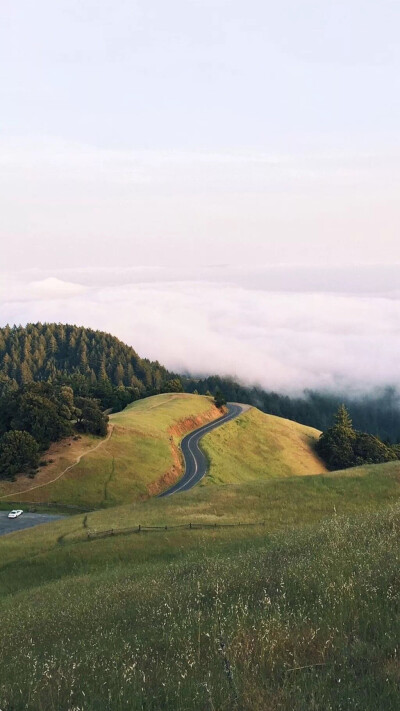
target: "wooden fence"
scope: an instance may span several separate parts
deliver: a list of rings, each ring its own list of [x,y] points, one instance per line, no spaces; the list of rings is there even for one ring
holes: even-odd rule
[[[134,527],[119,529],[112,529],[101,531],[87,531],[87,539],[93,539],[104,538],[112,536],[133,534],[137,534],[153,532],[162,532],[181,529],[191,530],[212,529],[223,528],[265,526],[265,521],[261,522],[256,522],[244,523],[240,522],[236,523],[193,523],[172,525],[156,526],[144,526],[140,524]]]

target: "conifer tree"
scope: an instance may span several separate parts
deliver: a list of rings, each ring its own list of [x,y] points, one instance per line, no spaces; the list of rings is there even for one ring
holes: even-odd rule
[[[335,422],[336,426],[341,427],[346,430],[353,430],[353,424],[349,413],[347,409],[343,403],[339,408],[335,416]]]

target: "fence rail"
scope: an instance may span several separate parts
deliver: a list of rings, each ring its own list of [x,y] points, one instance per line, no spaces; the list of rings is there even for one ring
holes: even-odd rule
[[[234,527],[239,528],[259,526],[265,526],[265,521],[260,522],[244,522],[230,523],[194,523],[170,525],[158,526],[144,526],[140,524],[134,527],[121,529],[112,529],[101,531],[87,531],[87,539],[95,539],[121,535],[148,533],[149,532],[162,532],[180,529],[193,530],[207,529],[230,528]]]

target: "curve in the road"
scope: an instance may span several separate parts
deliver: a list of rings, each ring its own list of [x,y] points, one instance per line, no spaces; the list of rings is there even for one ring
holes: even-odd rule
[[[199,446],[199,442],[204,435],[232,420],[236,418],[249,408],[249,406],[236,403],[227,403],[228,412],[218,419],[210,423],[199,428],[185,437],[181,443],[181,448],[185,463],[185,471],[183,476],[177,483],[167,490],[159,495],[159,497],[164,497],[188,490],[195,486],[207,473],[208,463],[206,456]]]

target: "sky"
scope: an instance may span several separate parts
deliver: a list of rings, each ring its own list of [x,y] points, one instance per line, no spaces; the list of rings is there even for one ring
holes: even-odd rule
[[[2,0],[0,12],[0,323],[35,320],[72,320],[114,332],[147,356],[157,358],[169,367],[226,372],[284,390],[306,387],[370,387],[400,380],[395,355],[398,344],[400,184],[400,4],[392,0],[281,1],[247,0],[68,0]]]

